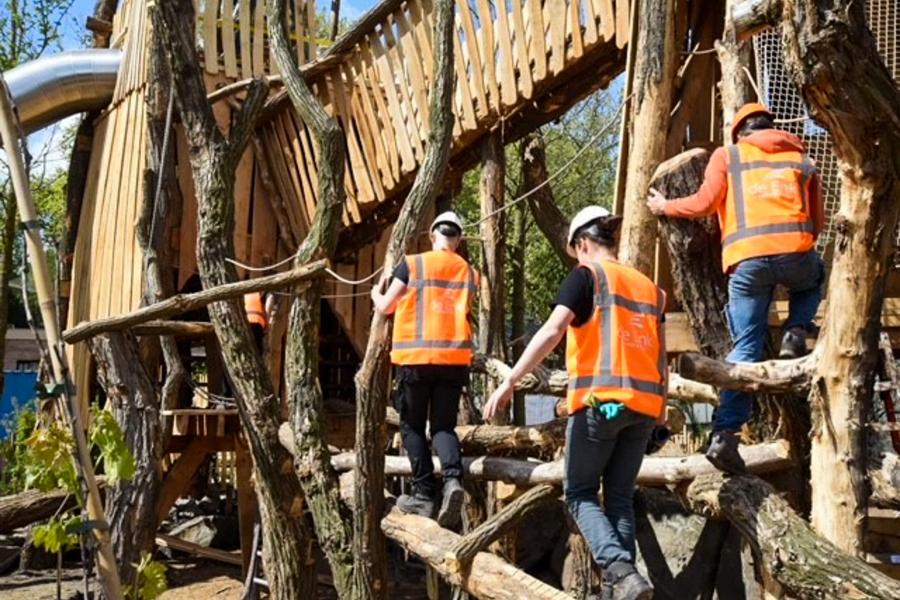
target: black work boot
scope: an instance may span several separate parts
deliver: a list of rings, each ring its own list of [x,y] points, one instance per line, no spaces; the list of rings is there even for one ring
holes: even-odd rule
[[[613,600],[651,600],[653,596],[653,588],[635,568],[633,564],[617,560],[604,570],[603,575],[605,582],[611,586],[611,593],[609,597]]]
[[[443,499],[437,519],[438,524],[445,529],[457,530],[461,527],[462,517],[461,513],[465,498],[465,492],[460,479],[453,477],[445,479],[443,489]]]
[[[801,327],[794,327],[784,332],[779,353],[779,359],[785,359],[798,358],[807,354],[806,337],[806,330]]]
[[[718,431],[713,433],[711,442],[705,456],[715,467],[721,471],[732,474],[741,474],[746,473],[746,466],[738,451],[739,443],[739,437],[737,433],[729,431]]]
[[[416,491],[412,495],[402,494],[397,498],[396,505],[398,509],[407,514],[414,514],[428,518],[432,518],[434,511],[434,502],[432,498],[420,492]]]

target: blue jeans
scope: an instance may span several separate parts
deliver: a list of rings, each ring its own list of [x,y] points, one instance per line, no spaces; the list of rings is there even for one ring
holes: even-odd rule
[[[748,259],[739,263],[730,275],[728,286],[729,300],[725,310],[734,347],[725,360],[729,362],[757,362],[762,360],[768,327],[768,312],[776,285],[782,285],[789,289],[789,315],[782,326],[783,332],[796,327],[809,332],[821,299],[821,292],[824,279],[824,263],[814,249],[807,252],[781,254]],[[754,396],[746,392],[723,391],[714,426],[715,431],[737,431],[750,418]]]
[[[621,561],[633,563],[635,559],[635,533],[633,499],[636,478],[656,419],[626,409],[611,420],[607,420],[602,412],[595,408],[588,407],[569,416],[566,433],[565,478],[564,492],[568,508],[586,541],[597,564],[604,569],[614,562]],[[603,484],[603,506],[601,507],[598,497],[601,480]]]

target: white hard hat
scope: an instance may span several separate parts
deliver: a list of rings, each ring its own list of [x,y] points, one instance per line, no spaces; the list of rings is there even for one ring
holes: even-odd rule
[[[462,222],[454,211],[447,211],[437,216],[433,222],[429,231],[433,231],[439,224],[449,224],[458,228],[461,234],[463,229]]]
[[[574,242],[575,234],[583,227],[601,219],[606,220],[609,225],[616,229],[621,221],[621,217],[613,215],[608,209],[597,205],[590,205],[580,210],[571,221],[569,228],[567,241],[568,243],[567,251],[571,256],[575,256],[574,249]]]

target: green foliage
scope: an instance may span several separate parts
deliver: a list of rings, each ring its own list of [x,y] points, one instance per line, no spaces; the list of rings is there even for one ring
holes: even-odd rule
[[[64,519],[58,516],[54,516],[47,523],[36,526],[33,531],[33,541],[35,545],[51,553],[56,553],[73,547],[78,544],[79,539],[78,532],[83,524],[80,516],[69,516]]]
[[[24,443],[27,452],[22,457],[25,474],[25,488],[33,488],[45,491],[61,488],[76,494],[79,489],[77,477],[72,458],[74,442],[71,432],[56,421],[44,427],[36,429]]]
[[[135,565],[136,571],[136,581],[133,587],[126,591],[126,597],[132,600],[153,600],[159,596],[167,590],[166,566],[159,562],[153,561],[150,554],[145,552],[142,556],[140,563]]]
[[[62,25],[75,0],[1,0],[0,5],[0,70],[5,71],[21,63],[37,58],[49,50],[59,49],[62,36]]]
[[[7,439],[0,441],[0,461],[4,467],[0,471],[0,495],[5,495],[17,493],[25,489],[25,470],[24,457],[27,451],[25,442],[34,430],[36,419],[34,408],[30,404],[23,407],[17,407],[5,425],[9,434]]]
[[[114,484],[121,480],[130,480],[134,475],[136,467],[134,457],[128,447],[121,429],[112,414],[105,410],[100,410],[95,407],[92,411],[91,443],[98,449],[103,460],[103,467],[109,484]]]

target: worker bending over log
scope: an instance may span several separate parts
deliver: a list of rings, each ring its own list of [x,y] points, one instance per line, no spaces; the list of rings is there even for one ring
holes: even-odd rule
[[[718,149],[712,154],[700,190],[694,195],[669,201],[653,188],[646,203],[653,214],[682,218],[698,218],[717,213],[722,239],[722,267],[729,277],[726,313],[733,345],[728,362],[757,362],[762,360],[768,327],[768,312],[776,285],[784,285],[790,292],[788,317],[784,324],[779,358],[796,358],[806,353],[806,339],[819,305],[824,277],[824,264],[815,249],[816,238],[823,228],[824,214],[820,185],[814,162],[807,155],[803,143],[797,136],[774,128],[773,116],[762,104],[750,103],[738,110],[731,128],[732,144]],[[746,469],[737,449],[740,428],[750,417],[753,400],[751,393],[724,390],[715,418],[712,441],[705,456],[719,469],[731,473],[743,473]]]
[[[600,206],[590,206],[579,212],[571,222],[568,237],[569,251],[579,262],[563,283],[549,319],[533,337],[515,366],[487,402],[482,413],[488,420],[508,405],[516,383],[538,365],[567,334],[566,362],[569,379],[567,395],[568,418],[566,438],[564,489],[567,505],[603,573],[604,596],[618,600],[651,599],[652,587],[635,569],[635,529],[633,501],[635,482],[655,423],[664,421],[667,372],[664,336],[665,293],[641,272],[616,262],[615,235],[621,220]],[[604,496],[602,508],[597,498],[602,479]]]
[[[396,505],[401,511],[428,517],[433,517],[436,493],[432,455],[426,435],[426,422],[430,422],[431,438],[443,467],[443,498],[437,519],[442,528],[459,529],[465,494],[461,482],[463,473],[459,440],[455,432],[459,401],[463,387],[467,385],[473,353],[470,315],[472,302],[477,290],[478,274],[456,251],[462,236],[462,224],[454,212],[444,212],[433,221],[430,233],[432,251],[410,256],[397,266],[386,292],[382,292],[386,280],[373,288],[371,295],[375,308],[385,314],[394,314],[391,359],[396,368],[396,408],[399,413],[402,440],[409,457],[413,474],[412,494],[399,496]]]

